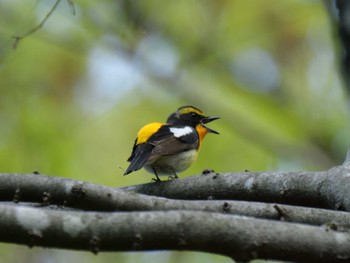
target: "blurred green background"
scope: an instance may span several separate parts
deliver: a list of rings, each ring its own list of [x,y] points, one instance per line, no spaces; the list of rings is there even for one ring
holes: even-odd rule
[[[58,7],[40,30],[22,40],[14,50],[14,36],[24,34],[39,24],[56,2],[52,0],[0,0],[0,172],[29,173],[36,170],[43,174],[72,178],[112,186],[121,186],[151,182],[152,175],[142,170],[122,177],[138,129],[148,122],[165,121],[168,115],[182,105],[194,105],[209,115],[221,116],[221,120],[208,125],[222,134],[207,136],[197,162],[180,176],[199,174],[205,167],[220,172],[282,170],[289,171],[326,169],[342,163],[350,140],[349,127],[349,100],[339,72],[338,39],[330,14],[335,11],[332,5],[326,7],[322,0],[286,0],[282,1],[256,0],[183,0],[174,1],[136,0],[112,1],[74,0],[76,15],[67,1],[61,1]],[[0,244],[1,262],[232,262],[228,258],[200,253],[159,252],[139,253],[101,253],[97,257],[88,252],[74,252]]]

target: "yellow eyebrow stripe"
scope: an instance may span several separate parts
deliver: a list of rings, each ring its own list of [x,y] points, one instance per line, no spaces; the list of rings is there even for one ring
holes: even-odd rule
[[[139,130],[137,138],[137,145],[145,142],[156,132],[159,130],[162,125],[165,125],[162,123],[151,123],[144,126]]]
[[[199,115],[203,115],[203,112],[200,111],[192,107],[185,107],[187,108],[183,108],[179,110],[180,115],[181,114],[185,114],[193,112],[198,114]]]

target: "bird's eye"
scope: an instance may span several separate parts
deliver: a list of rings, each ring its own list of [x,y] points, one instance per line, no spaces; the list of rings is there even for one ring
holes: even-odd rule
[[[191,116],[192,118],[196,118],[197,116],[197,114],[193,112],[192,111]]]

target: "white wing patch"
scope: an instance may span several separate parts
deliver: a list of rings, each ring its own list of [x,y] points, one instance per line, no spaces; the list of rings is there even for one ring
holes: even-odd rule
[[[182,128],[176,128],[174,127],[170,128],[170,130],[174,135],[176,138],[180,138],[181,137],[189,134],[195,131],[194,130],[192,127],[186,126]]]

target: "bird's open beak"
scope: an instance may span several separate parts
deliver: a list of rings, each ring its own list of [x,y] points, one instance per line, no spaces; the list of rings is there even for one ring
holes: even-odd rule
[[[212,129],[211,129],[204,125],[205,124],[215,120],[219,119],[221,118],[216,116],[210,117],[209,116],[204,118],[201,121],[202,126],[204,126],[207,130],[210,133],[219,134],[218,132]]]

